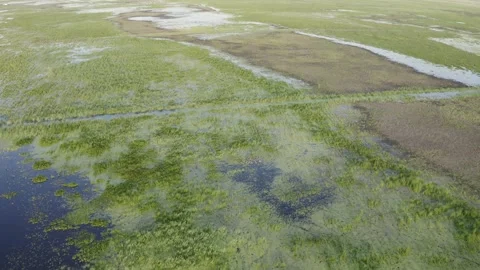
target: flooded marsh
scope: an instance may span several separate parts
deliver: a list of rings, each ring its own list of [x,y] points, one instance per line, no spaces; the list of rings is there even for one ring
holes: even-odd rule
[[[477,17],[453,12],[452,8],[476,14],[478,8],[469,1],[454,3],[437,0],[427,8],[412,2],[393,1],[388,8],[383,1],[283,1],[210,1],[207,6],[194,0],[177,3],[166,1],[0,1],[5,12],[0,12],[0,42],[5,42],[0,53],[0,207],[5,218],[0,219],[0,268],[14,269],[61,268],[124,269],[477,269],[480,264],[480,220],[478,175],[479,93],[477,56],[442,43],[433,38],[452,38],[455,31],[476,31]],[[387,52],[402,58],[403,62],[377,52]],[[439,75],[433,67],[440,67],[448,76]],[[445,32],[429,30],[433,24]],[[415,62],[424,64],[425,70],[414,66]]]

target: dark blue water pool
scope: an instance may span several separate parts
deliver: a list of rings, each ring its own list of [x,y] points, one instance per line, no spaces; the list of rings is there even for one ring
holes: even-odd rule
[[[0,261],[0,269],[45,269],[72,268],[81,268],[80,263],[72,259],[76,249],[67,245],[66,240],[75,232],[69,231],[63,231],[45,232],[44,230],[50,222],[63,216],[68,211],[69,207],[64,197],[55,196],[55,190],[64,189],[66,194],[77,192],[85,197],[93,195],[87,180],[78,175],[62,175],[51,169],[37,171],[32,168],[32,163],[28,162],[29,148],[25,147],[17,151],[11,152],[0,152]],[[48,180],[40,184],[33,183],[32,178],[39,175],[47,176]],[[66,188],[61,185],[73,182],[80,184],[75,188]]]

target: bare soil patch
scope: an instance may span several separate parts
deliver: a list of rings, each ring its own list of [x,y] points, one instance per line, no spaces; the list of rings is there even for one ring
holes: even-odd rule
[[[434,101],[419,101],[411,103],[397,103],[393,102],[381,103],[368,103],[360,104],[368,113],[370,126],[385,137],[397,143],[402,148],[424,159],[429,163],[446,170],[459,177],[463,184],[471,188],[474,193],[480,194],[480,146],[480,97],[470,97],[466,99]]]

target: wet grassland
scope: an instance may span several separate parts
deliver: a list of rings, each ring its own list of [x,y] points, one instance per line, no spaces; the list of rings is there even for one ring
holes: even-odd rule
[[[55,202],[65,202],[65,209],[56,215],[34,208],[31,217],[48,216],[39,228],[46,234],[69,233],[62,251],[73,246],[75,252],[64,252],[77,264],[100,269],[123,268],[154,269],[263,269],[267,268],[308,269],[440,268],[477,269],[480,264],[480,212],[477,193],[468,191],[476,188],[476,152],[467,146],[478,141],[478,87],[467,88],[463,84],[417,73],[411,68],[399,65],[363,50],[295,34],[294,30],[310,30],[392,50],[447,66],[466,67],[478,73],[478,56],[439,43],[418,38],[416,46],[406,46],[414,33],[425,34],[426,29],[402,30],[407,26],[391,26],[395,31],[384,30],[387,25],[363,21],[365,31],[348,31],[351,20],[365,18],[345,12],[336,20],[308,16],[307,5],[261,2],[254,13],[246,1],[219,2],[214,5],[241,16],[242,21],[262,21],[270,24],[223,24],[181,28],[169,21],[170,30],[154,24],[179,15],[177,10],[159,10],[167,4],[145,5],[150,11],[132,10],[129,2],[114,3],[111,7],[127,7],[122,15],[79,8],[73,9],[51,5],[11,5],[0,16],[13,18],[0,25],[2,48],[0,55],[0,146],[4,156],[26,148],[32,172],[22,183],[40,191],[44,187]],[[459,145],[445,161],[431,151],[450,151],[430,142],[447,128]],[[475,17],[440,11],[425,13],[448,22],[447,15],[466,24],[444,25],[474,32]],[[373,139],[377,136],[393,140],[401,151],[415,152],[425,165],[388,151]],[[1,203],[24,196],[21,189],[2,184]],[[82,175],[81,179],[55,181],[43,170],[53,170],[64,175]],[[416,100],[425,95],[434,96],[453,92],[458,94],[449,100]],[[70,195],[85,184],[95,193],[90,196]],[[294,8],[305,14],[301,20],[281,13]],[[430,45],[445,51],[445,58],[428,50]],[[147,13],[156,20],[128,20]],[[418,141],[404,136],[408,132],[411,126]],[[205,6],[192,6],[205,12],[218,12]],[[352,3],[354,9],[375,8]],[[58,254],[58,261],[66,265],[71,263]],[[369,35],[385,32],[389,34],[369,39]],[[331,9],[318,4],[310,4],[321,10]],[[20,181],[20,177],[11,176],[8,181]],[[407,7],[395,1],[400,11]],[[389,20],[401,20],[387,13]],[[449,35],[429,30],[436,35]],[[303,67],[310,61],[311,69]]]

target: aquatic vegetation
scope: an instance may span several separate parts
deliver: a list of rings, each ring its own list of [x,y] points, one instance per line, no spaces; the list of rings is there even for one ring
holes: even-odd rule
[[[61,197],[65,195],[65,190],[63,189],[59,189],[55,191],[54,195],[58,197]]]
[[[77,247],[80,248],[87,246],[93,243],[96,239],[95,235],[94,234],[84,230],[83,230],[79,232],[75,235],[75,236],[68,239],[67,241],[68,245],[72,245]]]
[[[102,227],[104,228],[108,226],[109,222],[105,220],[99,219],[95,219],[90,222],[90,224],[91,226],[96,227]]]
[[[48,179],[47,177],[42,175],[37,175],[39,176],[34,177],[32,180],[33,183],[37,184],[46,182]]]
[[[6,199],[9,200],[13,198],[17,195],[17,192],[11,191],[13,192],[11,192],[0,194],[0,198]]]
[[[47,214],[46,214],[42,212],[38,212],[40,213],[35,213],[35,215],[30,218],[29,219],[29,223],[33,224],[37,224],[42,223],[48,218]]]
[[[61,219],[57,219],[50,223],[45,229],[46,232],[57,231],[64,231],[76,229],[78,228],[78,226],[74,226],[66,222],[65,220]]]
[[[70,188],[74,188],[78,187],[78,183],[70,182],[72,183],[63,183],[62,186],[65,187]]]

